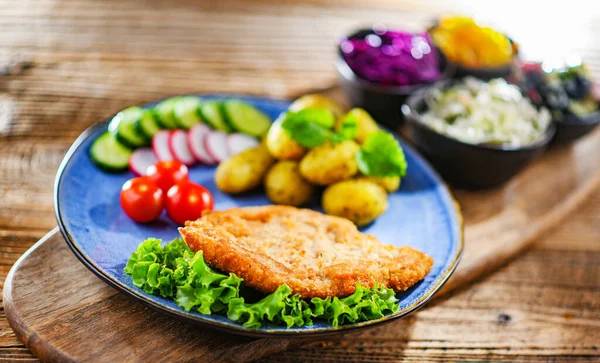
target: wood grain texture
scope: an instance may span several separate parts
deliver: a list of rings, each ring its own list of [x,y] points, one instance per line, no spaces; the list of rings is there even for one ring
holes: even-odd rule
[[[212,361],[247,361],[285,350],[304,341],[285,339],[256,339],[230,336],[204,328],[192,326],[164,316],[120,294],[93,275],[79,262],[68,248],[56,227],[29,251],[15,266],[7,278],[3,291],[4,303],[8,320],[19,338],[36,355],[48,361],[151,361],[157,357],[165,361],[193,360]]]
[[[509,33],[521,43],[525,57],[574,53],[582,55],[596,76],[600,74],[600,43],[595,35],[600,29],[600,13],[586,0],[571,0],[568,7],[547,3],[532,27],[532,14],[539,14],[539,2],[510,0],[501,1],[453,0],[364,1],[354,0],[263,0],[251,1],[129,0],[0,0],[0,123],[0,287],[15,259],[56,224],[52,210],[52,187],[55,170],[68,147],[85,128],[127,106],[175,94],[190,92],[237,92],[287,97],[333,86],[336,82],[333,42],[341,34],[368,23],[381,22],[416,30],[439,14],[450,11],[473,14]],[[574,147],[548,155],[555,160],[573,160],[550,180],[536,178],[538,165],[525,171],[510,187],[477,195],[458,192],[468,224],[466,233],[469,252],[449,287],[478,269],[476,262],[485,259],[489,270],[498,266],[527,244],[513,245],[511,241],[528,241],[555,221],[570,223],[548,239],[554,242],[533,253],[543,256],[528,261],[522,272],[538,271],[531,278],[544,294],[535,302],[536,306],[554,306],[553,294],[565,293],[557,287],[575,282],[596,265],[580,261],[598,246],[599,197],[589,200],[587,210],[572,217],[563,217],[592,188],[594,176],[585,157],[599,144],[597,134]],[[598,354],[578,346],[568,355],[553,350],[529,324],[510,331],[509,344],[531,344],[532,349],[507,354],[501,351],[506,335],[490,335],[474,322],[476,335],[465,335],[471,324],[457,325],[451,313],[425,325],[455,332],[438,341],[440,348],[395,351],[379,360],[484,360],[488,359],[545,361],[550,360],[598,360]],[[0,308],[0,361],[34,359],[10,330]],[[461,292],[448,301],[459,301],[464,314],[493,314],[502,310],[503,299],[496,305],[494,295],[483,305]],[[509,280],[499,280],[495,286],[512,299],[511,308],[528,312],[530,300]],[[351,341],[324,351],[330,361],[363,359]],[[539,205],[525,202],[513,203],[524,192],[549,194]],[[583,289],[563,306],[588,307],[589,290]],[[553,332],[555,342],[564,325],[562,319],[548,317],[543,330]],[[317,359],[318,350],[305,350],[285,356],[291,360]],[[497,257],[479,246],[478,240],[488,241],[499,235]],[[374,339],[367,359],[378,360],[378,346],[386,345]],[[411,347],[412,336],[404,334],[395,344]],[[581,326],[576,324],[564,333],[578,337]],[[508,231],[490,229],[491,222],[506,225]],[[442,348],[456,345],[464,347],[446,355]],[[562,270],[544,270],[557,262]],[[567,189],[571,198],[559,204]],[[540,274],[554,273],[550,282]],[[538,223],[529,225],[526,221],[533,217]],[[581,330],[597,340],[590,330]],[[436,304],[424,313],[439,308]],[[572,262],[559,264],[562,258]],[[525,231],[516,226],[527,225]]]

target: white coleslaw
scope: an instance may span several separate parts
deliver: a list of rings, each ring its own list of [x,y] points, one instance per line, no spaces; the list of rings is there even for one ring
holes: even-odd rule
[[[485,82],[468,76],[461,82],[445,90],[434,88],[426,94],[426,102],[429,109],[423,116],[424,122],[438,132],[461,141],[473,144],[499,144],[517,147],[534,143],[542,139],[551,121],[551,114],[546,108],[536,109],[527,97],[524,97],[517,86],[510,84],[500,78]]]

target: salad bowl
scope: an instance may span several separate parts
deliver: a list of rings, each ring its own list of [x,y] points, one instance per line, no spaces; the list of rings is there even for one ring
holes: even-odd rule
[[[401,105],[405,103],[410,96],[419,90],[430,86],[434,83],[425,83],[405,86],[380,84],[363,79],[355,73],[344,59],[342,50],[339,45],[337,48],[338,58],[336,62],[336,67],[340,80],[341,86],[345,93],[351,101],[352,105],[363,108],[367,111],[377,120],[390,128],[395,129],[404,123],[403,115],[399,112]],[[361,39],[371,34],[376,34],[373,28],[363,28],[349,35],[347,39]],[[440,79],[450,78],[454,71],[452,65],[444,68]]]
[[[600,124],[600,109],[591,113],[584,115],[577,115],[569,114],[559,119],[555,119],[554,121],[556,125],[556,134],[553,141],[553,144],[565,144],[578,139],[589,133]]]
[[[427,125],[422,118],[422,114],[428,109],[425,99],[425,91],[412,95],[401,109],[406,119],[406,132],[415,146],[432,164],[445,180],[454,186],[467,189],[483,189],[497,187],[505,183],[536,159],[546,150],[553,138],[557,127],[551,123],[541,139],[531,144],[517,147],[500,144],[471,144],[442,134]],[[443,81],[434,86],[443,88],[448,87],[454,81]]]

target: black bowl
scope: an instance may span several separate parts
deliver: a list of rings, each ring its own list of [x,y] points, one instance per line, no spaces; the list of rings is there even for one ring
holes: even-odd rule
[[[408,98],[417,91],[431,86],[434,83],[429,83],[416,85],[400,86],[381,85],[364,79],[355,74],[344,59],[342,51],[338,44],[338,59],[336,65],[337,70],[340,76],[341,86],[353,105],[354,106],[363,108],[373,116],[375,120],[393,129],[403,124],[403,116],[398,111]],[[370,28],[367,28],[356,31],[346,38],[363,38],[370,34],[375,34],[374,30]],[[451,68],[443,69],[442,79],[447,78],[453,72]]]
[[[536,143],[521,147],[513,147],[504,145],[470,144],[440,134],[422,121],[421,115],[427,108],[424,97],[425,91],[408,98],[407,104],[402,106],[402,112],[407,120],[406,129],[409,137],[418,150],[427,158],[446,181],[456,187],[470,189],[482,189],[496,187],[505,183],[543,153],[548,146],[555,133],[555,126],[551,124],[542,139]],[[443,82],[439,86],[443,87],[449,83]]]
[[[435,45],[440,61],[440,67],[451,67],[454,69],[453,78],[463,78],[469,76],[475,77],[487,81],[496,78],[502,78],[507,79],[514,74],[516,54],[513,57],[509,63],[505,65],[497,67],[479,68],[472,68],[464,66],[460,64],[448,61],[448,60],[444,53]]]
[[[556,133],[552,144],[565,144],[573,141],[585,135],[593,130],[600,122],[600,109],[585,115],[580,115],[566,114],[563,118],[554,120],[556,127]]]

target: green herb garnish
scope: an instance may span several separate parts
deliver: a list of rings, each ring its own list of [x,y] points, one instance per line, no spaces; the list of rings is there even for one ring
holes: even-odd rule
[[[202,251],[194,253],[181,238],[177,238],[163,247],[159,239],[150,238],[140,244],[127,263],[123,271],[132,276],[134,285],[148,293],[170,298],[187,311],[194,309],[203,314],[221,314],[250,328],[257,328],[267,323],[285,325],[289,328],[312,325],[314,319],[326,320],[335,327],[342,324],[376,319],[398,310],[399,306],[393,290],[382,287],[366,288],[359,284],[352,295],[340,299],[336,297],[324,299],[314,298],[309,301],[301,299],[298,294],[294,295],[287,285],[282,285],[274,292],[255,302],[246,302],[245,296],[239,296],[243,280],[232,273],[226,274],[215,271],[204,262]]]
[[[309,108],[294,112],[287,112],[282,123],[282,128],[299,144],[308,148],[312,148],[320,145],[327,141],[338,143],[355,137],[357,130],[357,120],[353,117],[346,117],[342,123],[339,131],[333,131],[332,129],[335,123],[335,118],[333,114],[330,110],[323,108]]]
[[[376,177],[389,177],[398,176],[402,177],[406,174],[407,164],[403,151],[397,140],[391,134],[384,131],[377,131],[367,137],[361,148],[357,154],[358,169],[365,175]]]
[[[355,138],[357,134],[358,130],[358,121],[354,113],[348,113],[344,118],[337,132],[333,133],[332,138],[331,138],[333,142],[342,142],[346,140],[351,140]]]

